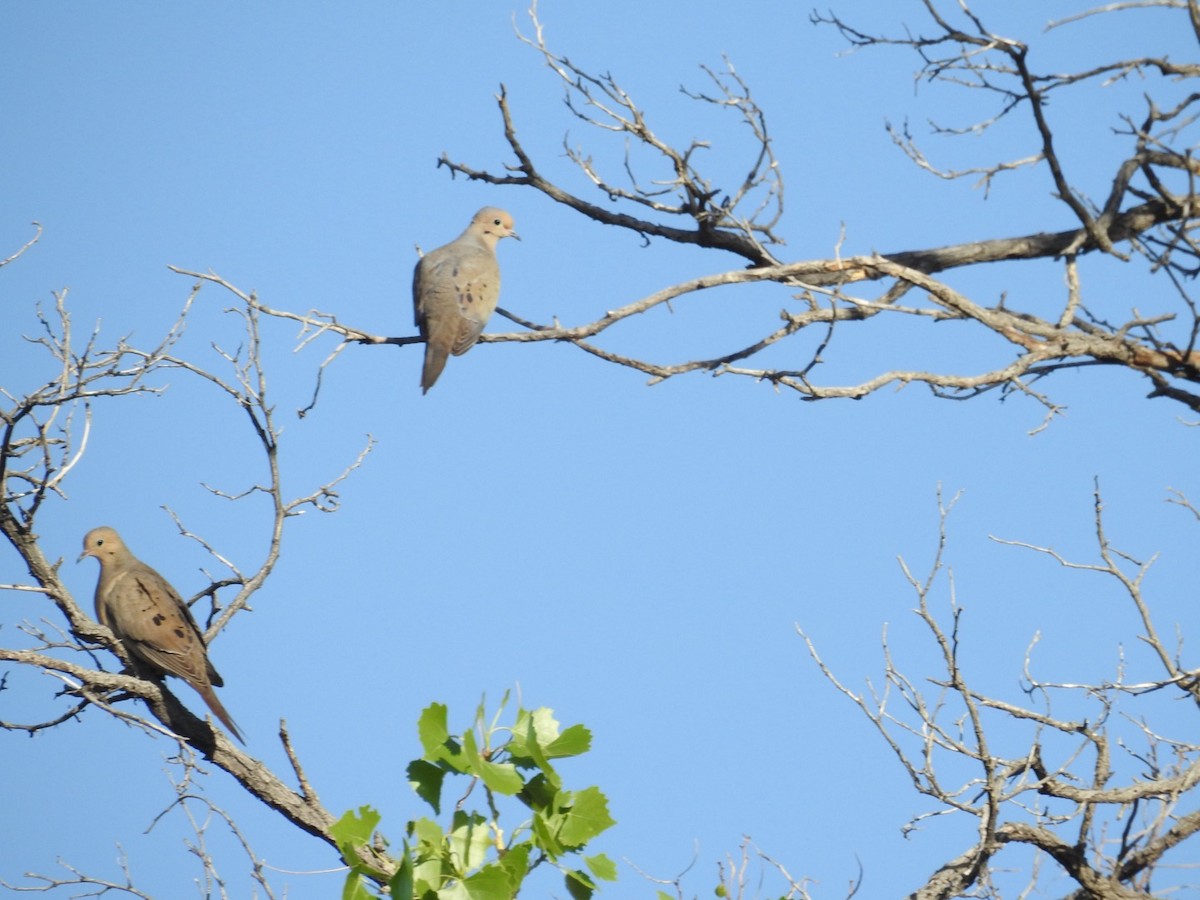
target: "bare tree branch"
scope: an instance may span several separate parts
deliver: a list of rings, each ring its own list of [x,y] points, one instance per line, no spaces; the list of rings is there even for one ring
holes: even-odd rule
[[[355,459],[328,481],[297,497],[285,493],[279,453],[282,431],[277,424],[262,360],[261,312],[250,298],[227,312],[240,319],[243,332],[238,351],[210,347],[216,364],[199,362],[181,345],[189,312],[198,295],[198,284],[164,337],[148,350],[121,339],[109,350],[98,328],[79,343],[63,291],[55,296],[54,312],[37,311],[41,335],[31,340],[45,351],[53,377],[21,396],[5,391],[0,416],[0,531],[23,560],[31,581],[0,585],[0,589],[42,596],[66,622],[65,630],[51,623],[48,630],[27,624],[20,630],[34,646],[0,646],[0,660],[37,670],[61,682],[57,709],[38,722],[0,722],[0,729],[29,732],[61,726],[99,708],[132,725],[177,741],[185,770],[197,752],[231,775],[247,792],[300,829],[336,847],[330,829],[335,820],[303,778],[300,794],[182,704],[161,680],[140,670],[109,631],[88,617],[59,577],[59,563],[46,559],[39,543],[37,521],[49,502],[62,500],[62,485],[85,451],[93,407],[163,392],[162,372],[183,372],[212,387],[231,409],[239,410],[257,442],[263,479],[236,495],[210,486],[210,494],[232,501],[257,493],[270,498],[270,510],[264,524],[269,543],[262,559],[247,567],[236,561],[246,550],[230,553],[191,531],[172,513],[181,536],[198,541],[231,576],[216,578],[192,600],[210,603],[205,640],[212,641],[248,603],[270,575],[280,555],[286,522],[307,510],[334,512],[339,508],[338,485],[360,467],[374,444],[371,438]],[[62,864],[75,878],[36,876],[49,887],[78,883],[140,895],[132,886],[88,877]],[[115,673],[103,669],[103,650],[113,652],[127,672]],[[370,860],[374,871],[390,871],[396,865],[381,853]],[[295,772],[302,772],[290,742],[286,743]],[[149,716],[135,710],[129,700],[143,702]]]
[[[956,599],[954,577],[946,562],[947,520],[957,498],[939,505],[938,543],[927,575],[919,577],[900,561],[905,580],[918,598],[915,612],[936,647],[945,676],[922,682],[902,672],[883,633],[884,687],[859,693],[840,681],[822,659],[812,639],[799,631],[823,676],[867,717],[907,774],[916,791],[936,804],[935,810],[915,816],[906,829],[913,832],[929,817],[951,813],[976,819],[976,835],[971,847],[943,864],[911,897],[925,899],[997,894],[992,874],[1005,866],[994,858],[1010,845],[1033,846],[1078,886],[1074,897],[1119,900],[1150,897],[1149,880],[1166,855],[1200,831],[1200,815],[1185,806],[1200,781],[1200,743],[1151,732],[1133,707],[1161,689],[1196,697],[1196,672],[1183,669],[1162,641],[1151,620],[1141,583],[1152,562],[1139,563],[1112,545],[1104,531],[1100,493],[1096,489],[1095,514],[1098,563],[1072,563],[1049,548],[993,539],[999,543],[1030,549],[1074,570],[1103,574],[1115,582],[1142,619],[1145,643],[1162,671],[1150,682],[1131,683],[1123,675],[1106,684],[1054,684],[1031,675],[1034,640],[1025,656],[1026,694],[1038,707],[992,696],[972,687],[960,649],[963,612]],[[1092,712],[1082,718],[1064,718],[1054,712],[1055,705],[1089,703]],[[1053,877],[1038,863],[1028,891]],[[989,737],[1003,726],[1005,754],[995,749]],[[930,600],[939,591],[947,593],[947,605],[939,612]],[[1136,764],[1131,768],[1112,759],[1118,747]],[[1024,744],[1014,740],[1013,728],[1024,727]],[[1139,723],[1132,734],[1120,727],[1123,721]],[[1122,566],[1135,566],[1132,576]]]

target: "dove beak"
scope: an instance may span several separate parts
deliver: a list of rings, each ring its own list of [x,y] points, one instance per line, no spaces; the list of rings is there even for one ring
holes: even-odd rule
[[[82,562],[85,558],[92,555],[90,549],[84,549],[81,553],[77,558],[76,563]]]
[[[518,233],[510,229],[508,232],[507,236],[516,239],[520,241],[521,239]]]

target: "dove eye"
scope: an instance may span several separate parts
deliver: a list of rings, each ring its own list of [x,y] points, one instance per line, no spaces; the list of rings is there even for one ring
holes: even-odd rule
[[[495,219],[494,218],[493,223],[495,226],[499,226],[502,224],[500,219]]]

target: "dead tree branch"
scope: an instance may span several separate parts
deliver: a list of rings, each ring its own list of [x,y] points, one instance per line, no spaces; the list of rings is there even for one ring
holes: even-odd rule
[[[62,683],[53,708],[38,722],[0,722],[1,729],[28,733],[66,725],[95,709],[178,742],[180,760],[193,759],[197,752],[231,775],[246,791],[300,829],[335,847],[330,828],[335,819],[305,781],[298,791],[187,708],[161,679],[143,676],[111,633],[88,616],[59,576],[59,561],[48,560],[39,541],[38,519],[65,498],[64,486],[86,451],[93,412],[98,408],[166,391],[165,372],[184,373],[208,386],[246,421],[257,446],[263,476],[248,489],[234,493],[205,485],[211,495],[233,503],[250,495],[265,495],[271,503],[263,524],[267,548],[262,557],[247,565],[237,561],[247,553],[245,547],[223,548],[193,532],[171,512],[181,536],[199,542],[229,576],[215,578],[192,599],[208,603],[209,614],[196,617],[207,625],[206,640],[213,641],[233,620],[268,579],[278,561],[288,521],[305,511],[336,512],[339,484],[359,468],[374,444],[371,438],[358,456],[333,477],[303,495],[286,494],[279,451],[282,438],[263,362],[261,324],[264,313],[249,300],[226,311],[242,326],[234,352],[213,343],[204,362],[184,343],[188,316],[200,288],[197,284],[163,338],[146,350],[121,337],[110,346],[98,326],[79,340],[64,292],[57,294],[53,311],[37,310],[38,335],[29,339],[42,350],[49,377],[21,394],[14,386],[4,392],[0,418],[0,532],[23,562],[30,581],[0,585],[0,591],[20,592],[45,599],[47,628],[24,624],[4,632],[10,637],[0,649],[0,659],[42,673]],[[78,872],[79,880],[53,879],[55,884],[76,883],[130,891],[130,886],[90,880]],[[106,671],[105,650],[115,655],[124,672]],[[390,861],[382,856],[371,861],[375,871],[389,871]],[[287,747],[297,773],[302,771],[289,742]],[[63,626],[52,623],[55,616],[62,616]],[[145,714],[130,701],[142,701]],[[13,643],[23,635],[29,645]]]
[[[1162,690],[1197,699],[1197,670],[1184,668],[1154,626],[1141,584],[1154,560],[1141,563],[1114,547],[1105,533],[1099,489],[1094,496],[1098,562],[1075,563],[1048,548],[1012,541],[997,541],[1046,555],[1069,569],[1105,575],[1132,604],[1143,626],[1142,642],[1151,650],[1149,680],[1128,681],[1123,658],[1116,678],[1104,684],[1053,683],[1033,676],[1035,637],[1025,655],[1025,700],[997,697],[972,687],[972,660],[962,653],[964,615],[946,557],[948,517],[957,499],[939,505],[938,539],[931,567],[919,577],[901,559],[901,570],[917,601],[915,612],[936,649],[943,675],[918,679],[902,670],[885,629],[882,642],[883,684],[857,691],[842,682],[822,659],[812,639],[799,631],[822,675],[866,716],[906,773],[915,790],[933,803],[933,810],[915,816],[905,828],[912,833],[929,818],[948,814],[975,820],[972,846],[944,864],[909,897],[930,900],[1001,893],[996,881],[1006,869],[998,857],[1008,846],[1027,845],[1041,853],[1026,894],[1057,877],[1046,871],[1045,861],[1078,887],[1071,896],[1125,900],[1150,897],[1150,876],[1165,864],[1165,856],[1200,832],[1200,817],[1186,800],[1200,783],[1200,745],[1189,737],[1173,737],[1148,728],[1138,708]],[[1086,716],[1065,717],[1055,711],[1060,707],[1079,708],[1090,707]],[[935,607],[931,600],[938,592],[947,597]],[[1014,728],[1025,736],[1014,740]]]

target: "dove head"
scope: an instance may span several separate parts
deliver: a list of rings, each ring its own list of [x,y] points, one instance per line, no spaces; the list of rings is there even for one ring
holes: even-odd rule
[[[514,222],[512,216],[505,211],[494,207],[485,207],[476,213],[467,231],[477,235],[490,246],[494,247],[502,238],[509,237],[520,240],[519,236],[514,229]]]
[[[77,561],[81,561],[86,557],[96,557],[103,566],[105,559],[110,559],[119,554],[128,552],[118,533],[112,527],[102,526],[93,529],[85,535],[83,543],[83,550]]]

